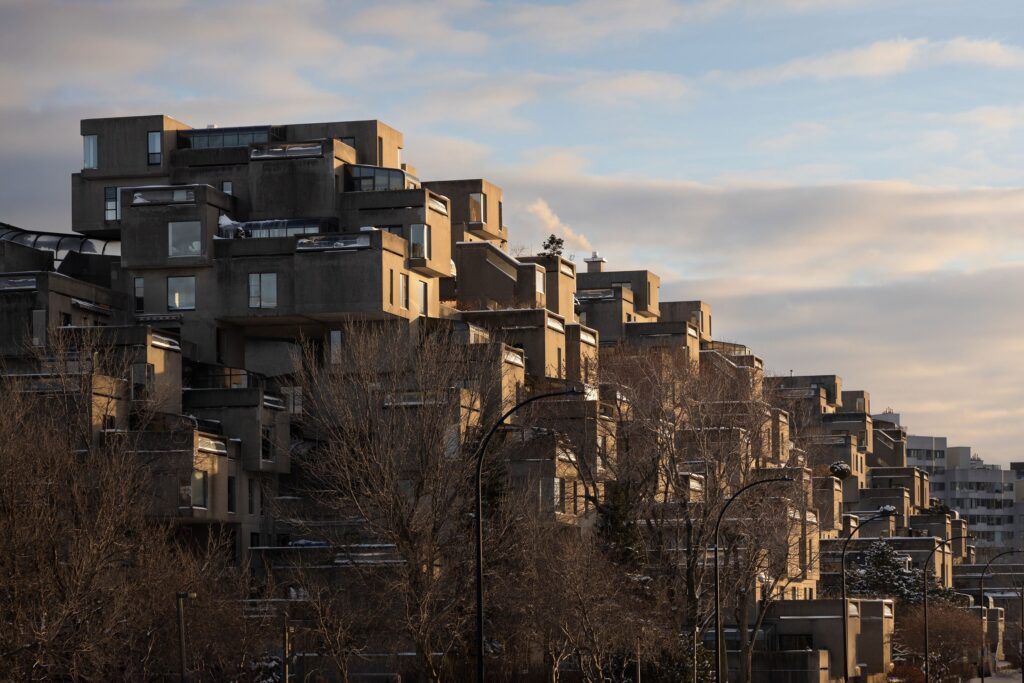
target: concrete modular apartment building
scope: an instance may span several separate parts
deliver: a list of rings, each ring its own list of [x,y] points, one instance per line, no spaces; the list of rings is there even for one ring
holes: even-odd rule
[[[791,407],[765,413],[766,432],[752,439],[726,415],[713,437],[725,444],[751,441],[755,469],[794,474],[804,499],[786,502],[781,512],[795,519],[792,557],[784,564],[787,589],[762,625],[767,651],[758,654],[761,677],[773,667],[807,666],[809,682],[842,678],[836,602],[818,594],[837,574],[835,554],[841,537],[882,504],[896,505],[898,516],[864,529],[862,536],[886,536],[917,564],[942,539],[967,531],[964,519],[934,509],[928,471],[916,468],[904,428],[871,412],[868,392],[844,390],[838,375],[765,378],[763,360],[745,345],[713,339],[711,306],[703,301],[661,301],[659,276],[648,270],[612,271],[596,252],[585,260],[586,272],[561,255],[510,256],[502,189],[484,178],[422,181],[402,158],[403,134],[377,120],[199,129],[163,115],[82,120],[83,167],[72,175],[72,233],[43,233],[0,224],[0,347],[10,371],[37,370],[23,343],[44,351],[55,328],[103,328],[101,338],[132,353],[131,375],[113,410],[97,418],[96,440],[133,432],[132,410],[143,402],[160,416],[142,437],[140,455],[158,471],[152,514],[177,520],[183,533],[200,534],[215,525],[234,534],[237,555],[251,554],[267,565],[310,548],[298,530],[272,515],[267,501],[286,487],[302,436],[302,394],[292,381],[299,338],[317,340],[331,356],[346,321],[449,326],[477,362],[500,365],[502,403],[573,383],[584,386],[580,397],[550,404],[560,430],[575,433],[582,452],[567,456],[552,438],[513,423],[508,430],[524,442],[521,459],[510,463],[513,480],[535,494],[532,503],[563,525],[591,526],[597,513],[584,497],[580,469],[594,473],[593,486],[603,496],[619,441],[630,431],[607,407],[617,390],[600,382],[600,349],[623,345],[649,351],[676,349],[693,365],[743,379],[755,398],[774,392]],[[892,601],[859,600],[851,610],[850,670],[863,681],[884,681],[891,667]],[[947,587],[956,565],[971,559],[971,546],[959,542],[929,569]],[[702,500],[705,472],[696,467],[663,502]],[[851,476],[840,482],[826,468],[838,459],[850,464]],[[470,397],[458,397],[452,419],[463,425]]]

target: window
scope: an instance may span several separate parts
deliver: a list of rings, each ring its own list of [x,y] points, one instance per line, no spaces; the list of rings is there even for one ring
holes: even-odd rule
[[[237,497],[236,489],[237,483],[235,476],[228,476],[227,483],[227,511],[230,513],[236,513]]]
[[[377,165],[383,166],[384,162],[384,142],[382,137],[377,137]]]
[[[346,191],[372,191],[414,189],[419,188],[419,181],[412,176],[399,169],[388,169],[365,165],[346,165]]]
[[[273,428],[269,427],[263,427],[261,431],[261,459],[269,461],[274,459],[274,449]]]
[[[423,280],[420,284],[420,316],[428,316],[429,296],[429,283]]]
[[[208,475],[206,471],[194,470],[192,475],[191,484],[191,503],[192,507],[204,508],[208,507]]]
[[[561,347],[556,348],[556,364],[555,373],[556,377],[562,377],[563,361],[563,353]]]
[[[247,508],[248,514],[255,514],[255,509],[256,483],[255,479],[250,478],[247,480],[248,484]]]
[[[248,286],[249,296],[249,308],[259,308],[268,309],[277,307],[277,282],[276,273],[250,273]]]
[[[162,135],[161,131],[148,131],[148,165],[159,165],[162,161]]]
[[[500,230],[503,226],[503,202],[499,201],[498,206],[498,229]]]
[[[167,278],[167,307],[169,311],[180,310],[195,310],[195,276],[188,276],[186,277],[171,277]]]
[[[487,214],[486,195],[483,193],[478,192],[469,194],[469,222],[487,223]]]
[[[301,415],[303,411],[302,406],[302,386],[294,387],[282,387],[281,391],[285,398],[288,411],[290,415]]]
[[[331,330],[329,336],[329,356],[331,364],[338,364],[342,362],[341,348],[342,344],[342,332],[339,330]]]
[[[98,135],[83,135],[83,169],[94,169],[98,168]]]
[[[560,478],[555,478],[553,482],[553,498],[554,510],[557,512],[565,512],[565,480]]]
[[[261,540],[259,532],[250,532],[250,547],[260,547]]]
[[[355,138],[351,136],[343,136],[338,139],[343,143],[355,149]]]
[[[121,216],[121,210],[119,198],[120,194],[120,188],[116,187],[104,187],[104,220],[109,221],[120,220]]]
[[[136,277],[134,280],[134,308],[135,312],[144,312],[144,278],[140,277]]]
[[[536,270],[536,289],[537,293],[541,294],[545,294],[545,282],[546,272],[543,270]]]
[[[187,221],[183,222],[168,222],[168,257],[193,257],[202,255],[202,236],[201,223],[197,221]]]
[[[68,327],[72,325],[72,317],[70,313],[60,313],[60,327]]]
[[[229,180],[226,180],[221,182],[221,190],[224,194],[229,195],[233,195],[233,182]]]
[[[409,275],[404,273],[400,274],[400,304],[403,309],[409,309]]]
[[[394,296],[395,284],[394,269],[389,269],[389,304],[392,305],[394,304]]]
[[[420,258],[431,259],[431,226],[426,224],[411,224],[410,255],[411,258]]]

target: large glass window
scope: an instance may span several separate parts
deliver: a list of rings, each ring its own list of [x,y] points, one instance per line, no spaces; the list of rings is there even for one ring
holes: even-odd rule
[[[487,213],[486,194],[477,192],[469,194],[469,222],[487,223]]]
[[[541,294],[545,293],[545,285],[546,271],[542,270],[536,270],[536,291]]]
[[[429,308],[429,283],[423,280],[420,284],[420,316],[427,316]]]
[[[168,257],[189,257],[202,255],[201,226],[200,221],[186,221],[184,222],[172,222],[168,224]]]
[[[148,165],[159,165],[162,161],[162,135],[161,131],[148,131]]]
[[[244,147],[254,143],[258,144],[267,143],[270,138],[270,129],[263,127],[240,127],[219,129],[215,128],[190,130],[187,134],[188,145],[194,149],[230,147]]]
[[[98,168],[98,135],[83,135],[83,169],[94,169]]]
[[[427,224],[412,224],[410,232],[410,257],[430,259],[432,251],[431,248],[431,226]]]
[[[400,275],[400,304],[402,308],[407,309],[409,308],[409,275],[404,273]]]
[[[191,507],[208,508],[208,473],[204,471],[194,470],[192,475],[191,484]]]
[[[228,476],[227,485],[228,483],[227,496],[227,511],[230,513],[235,513],[237,506],[237,480],[235,476]]]
[[[135,304],[134,308],[135,312],[140,312],[144,311],[144,278],[140,277],[136,277],[134,280],[134,300]]]
[[[415,189],[420,186],[418,180],[401,170],[362,165],[350,165],[346,167],[347,191],[369,191]]]
[[[277,282],[276,273],[249,273],[249,308],[277,308]]]
[[[195,276],[188,276],[186,277],[171,277],[167,278],[167,307],[169,311],[180,310],[195,310]]]

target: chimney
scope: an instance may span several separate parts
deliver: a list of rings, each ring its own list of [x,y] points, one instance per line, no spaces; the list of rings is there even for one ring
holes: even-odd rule
[[[600,256],[597,251],[593,251],[591,257],[584,259],[587,264],[587,273],[596,273],[603,272],[603,265],[607,260]]]

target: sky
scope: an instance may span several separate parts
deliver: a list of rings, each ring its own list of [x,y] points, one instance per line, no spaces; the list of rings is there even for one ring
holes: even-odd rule
[[[870,391],[873,411],[894,408],[912,433],[947,436],[951,445],[970,445],[990,463],[1024,459],[1024,140],[1024,4],[1019,0],[607,0],[515,3],[468,0],[388,2],[161,0],[0,0],[0,221],[31,229],[70,231],[70,174],[81,167],[80,118],[163,113],[198,127],[377,118],[405,133],[404,157],[424,180],[483,176],[503,187],[511,245],[533,251],[550,232],[561,235],[577,261],[598,249],[612,269],[650,268],[662,278],[662,299],[704,299],[713,305],[715,337],[752,346],[774,374],[840,374],[846,387]]]

